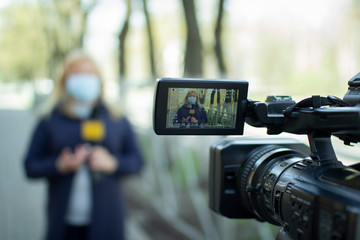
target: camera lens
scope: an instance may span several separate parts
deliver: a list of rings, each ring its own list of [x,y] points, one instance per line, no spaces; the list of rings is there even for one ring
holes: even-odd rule
[[[286,169],[295,163],[304,160],[304,155],[292,149],[277,145],[263,145],[253,150],[248,156],[239,173],[238,186],[238,190],[241,196],[242,205],[254,214],[260,220],[269,222],[273,224],[280,224],[279,208],[278,204],[280,204],[279,199],[282,194],[274,192],[274,187],[278,181],[279,177],[283,174]]]

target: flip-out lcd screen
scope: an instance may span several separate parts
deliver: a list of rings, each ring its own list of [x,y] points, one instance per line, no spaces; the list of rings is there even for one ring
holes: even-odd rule
[[[155,95],[154,128],[156,133],[161,134],[222,134],[242,134],[244,122],[247,94],[247,81],[223,80],[187,79],[166,79],[158,79]]]

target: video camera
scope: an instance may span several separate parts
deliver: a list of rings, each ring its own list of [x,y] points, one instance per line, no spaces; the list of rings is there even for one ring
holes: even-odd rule
[[[210,169],[209,176],[210,208],[221,215],[231,218],[254,218],[260,221],[265,221],[282,227],[275,239],[349,239],[360,239],[360,164],[345,166],[337,159],[331,141],[331,135],[341,138],[347,146],[360,141],[360,72],[348,82],[349,88],[343,99],[332,96],[325,97],[313,96],[297,103],[289,96],[269,96],[264,103],[247,99],[248,82],[239,80],[181,79],[166,78],[158,79],[155,91],[154,118],[154,131],[160,135],[242,135],[245,122],[254,127],[266,127],[269,135],[285,132],[295,134],[307,134],[310,147],[291,139],[224,139],[212,145],[210,149]]]

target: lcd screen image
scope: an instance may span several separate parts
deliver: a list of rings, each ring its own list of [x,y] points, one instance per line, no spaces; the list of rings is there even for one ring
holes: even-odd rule
[[[166,121],[166,128],[190,128],[223,129],[234,129],[236,121],[239,89],[216,89],[194,88],[169,88],[168,91],[167,114]]]

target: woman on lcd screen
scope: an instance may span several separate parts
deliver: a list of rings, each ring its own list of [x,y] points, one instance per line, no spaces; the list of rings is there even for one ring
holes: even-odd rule
[[[189,90],[184,99],[184,105],[179,108],[177,112],[174,120],[174,124],[175,126],[184,127],[190,126],[191,127],[198,127],[207,123],[207,121],[206,112],[204,108],[199,106],[199,99],[197,93],[193,90]]]

